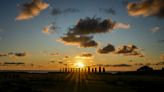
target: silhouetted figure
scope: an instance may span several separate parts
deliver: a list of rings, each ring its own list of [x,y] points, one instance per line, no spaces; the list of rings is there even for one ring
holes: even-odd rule
[[[97,73],[97,68],[95,68],[95,73]]]
[[[78,72],[80,72],[80,68],[78,68]]]
[[[71,71],[70,70],[70,68],[67,68],[67,72]]]
[[[65,68],[65,72],[67,72],[67,68]]]
[[[103,66],[103,73],[105,73],[105,68]]]
[[[92,68],[92,73],[94,73],[94,68]]]
[[[76,72],[78,72],[78,69],[76,67]]]
[[[85,67],[84,72],[88,72],[87,71]]]
[[[90,73],[90,67],[88,67],[88,73]]]
[[[136,70],[139,71],[153,71],[153,68],[152,68],[148,66],[143,66],[138,69]]]
[[[101,73],[101,67],[99,67],[99,73]]]
[[[162,68],[163,73],[164,72],[164,68]]]
[[[76,72],[76,70],[77,69],[73,68],[73,72]]]

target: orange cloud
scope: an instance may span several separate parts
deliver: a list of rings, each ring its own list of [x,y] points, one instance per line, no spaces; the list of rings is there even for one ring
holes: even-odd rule
[[[23,6],[21,8],[21,12],[20,13],[16,18],[16,20],[27,20],[33,18],[34,16],[38,16],[40,12],[46,9],[47,7],[48,9],[49,4],[46,3],[41,0],[32,0],[32,2],[31,3],[27,3],[23,4]]]
[[[140,51],[137,46],[133,45],[123,45],[119,47],[118,47],[115,52],[117,54],[121,54],[129,56],[135,56],[144,57],[144,56]]]
[[[92,40],[93,36],[88,36],[82,35],[84,36],[80,35],[82,36],[74,35],[68,35],[63,37],[62,37],[58,40],[61,42],[65,43],[67,45],[76,45],[80,47],[86,48],[87,47],[96,47],[98,44],[96,41]]]
[[[153,16],[164,17],[164,0],[141,0],[140,2],[136,2],[128,3],[127,7],[129,15],[134,16],[141,16],[139,15],[146,16]]]
[[[53,34],[57,29],[57,27],[53,24],[51,24],[43,28],[42,32],[45,34]]]

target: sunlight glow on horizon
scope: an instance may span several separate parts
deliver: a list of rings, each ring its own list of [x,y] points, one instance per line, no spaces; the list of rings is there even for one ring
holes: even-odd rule
[[[83,62],[77,61],[79,62],[77,62],[73,65],[78,68],[84,68],[84,66],[85,66]]]

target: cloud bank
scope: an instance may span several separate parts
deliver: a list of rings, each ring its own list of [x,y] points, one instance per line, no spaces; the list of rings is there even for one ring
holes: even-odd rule
[[[111,44],[108,44],[108,45],[101,49],[99,49],[96,51],[100,54],[109,54],[107,53],[119,54],[127,56],[135,56],[144,57],[144,55],[143,55],[138,47],[134,45],[123,45],[116,47]]]
[[[137,46],[133,45],[123,45],[117,48],[115,53],[117,54],[121,54],[129,56],[136,56],[143,57],[144,56],[139,50]]]
[[[77,23],[77,24],[72,27],[68,29],[68,31],[64,36],[59,39],[60,42],[62,42],[67,45],[77,45],[77,46],[85,48],[90,47],[97,47],[98,45],[98,43],[94,40],[93,39],[94,35],[97,34],[109,32],[111,32],[115,29],[129,29],[130,27],[130,25],[128,24],[117,22],[119,23],[115,22],[114,23],[111,19],[107,19],[101,20],[103,19],[99,18],[91,17],[93,18],[87,17],[83,19],[79,19]]]

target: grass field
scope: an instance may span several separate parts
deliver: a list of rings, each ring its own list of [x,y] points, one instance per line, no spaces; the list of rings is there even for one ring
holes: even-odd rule
[[[116,75],[108,74],[100,74],[90,73],[92,74],[84,73],[54,73],[50,74],[39,74],[36,76],[35,77],[36,74],[33,74],[32,77],[20,78],[1,78],[0,81],[0,92],[145,92],[150,91],[148,92],[153,92],[157,91],[158,92],[164,88],[164,78],[163,76],[153,75],[143,75],[123,74],[114,74]],[[45,76],[43,77],[38,77],[40,76]]]

